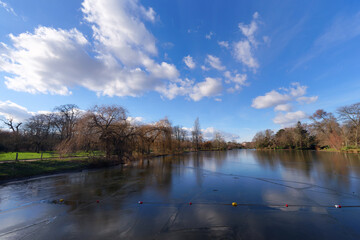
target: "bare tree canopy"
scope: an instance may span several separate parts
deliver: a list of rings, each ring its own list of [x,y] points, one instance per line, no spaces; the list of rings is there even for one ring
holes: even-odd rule
[[[344,121],[353,126],[355,134],[354,138],[354,143],[356,147],[358,146],[359,138],[360,118],[360,102],[348,106],[344,106],[337,109],[337,111],[340,120]]]

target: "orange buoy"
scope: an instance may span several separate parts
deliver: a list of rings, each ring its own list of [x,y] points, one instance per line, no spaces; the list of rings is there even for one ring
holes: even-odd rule
[[[233,201],[232,206],[237,206],[238,205],[235,201],[234,203]]]

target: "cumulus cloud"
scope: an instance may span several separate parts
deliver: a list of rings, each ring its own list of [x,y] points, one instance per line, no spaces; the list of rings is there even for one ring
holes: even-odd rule
[[[211,69],[209,68],[204,65],[202,65],[201,68],[203,71],[209,71]]]
[[[126,120],[131,124],[139,124],[144,122],[144,118],[142,117],[132,117],[128,116]]]
[[[179,80],[175,83],[171,83],[168,85],[164,87],[160,87],[156,90],[163,94],[166,98],[170,99],[170,100],[175,98],[177,96],[183,96],[187,95],[191,93],[194,85],[194,81],[187,78],[183,79],[185,80]]]
[[[221,95],[222,87],[221,79],[207,77],[204,81],[196,84],[189,95],[191,99],[195,100],[193,101],[198,101],[204,97],[209,97]]]
[[[71,87],[82,86],[101,95],[118,96],[138,96],[148,91],[160,89],[179,80],[179,73],[175,65],[165,62],[157,63],[153,58],[157,56],[156,40],[152,34],[146,29],[144,21],[156,22],[156,12],[151,8],[144,8],[138,1],[128,0],[121,1],[111,0],[84,0],[81,10],[87,23],[92,27],[94,43],[90,43],[84,35],[76,29],[67,30],[41,26],[35,29],[33,33],[26,32],[15,36],[10,33],[11,47],[0,42],[0,71],[6,72],[5,83],[8,88],[18,91],[23,91],[31,93],[55,94],[66,95],[71,94]]]
[[[244,86],[248,84],[246,82],[247,78],[247,74],[241,74],[236,72],[232,73],[230,71],[226,71],[224,72],[225,82],[228,84],[233,83],[235,84],[231,87],[227,89],[228,92],[233,93],[237,91],[241,90],[241,86]]]
[[[226,132],[215,129],[217,128],[211,127],[207,127],[209,128],[201,129],[201,131],[202,135],[205,140],[210,140],[214,139],[217,133],[220,133],[222,137],[223,137],[225,141],[235,141],[240,139],[240,136],[236,134]],[[183,129],[187,132],[188,136],[186,137],[191,138],[191,133],[193,129],[194,128],[190,128],[184,127],[181,129]]]
[[[184,57],[183,60],[187,67],[191,69],[193,69],[197,66],[196,65],[193,59],[189,54],[188,56]]]
[[[299,103],[308,104],[315,102],[318,100],[318,96],[308,97],[302,96],[304,97],[300,97],[296,99]]]
[[[283,126],[287,126],[295,124],[296,122],[301,120],[307,118],[307,114],[302,111],[298,111],[294,112],[287,112],[286,114],[280,113],[276,116],[273,120],[274,123],[279,124]]]
[[[34,113],[29,111],[24,107],[17,104],[13,102],[8,100],[9,101],[0,101],[0,116],[2,116],[7,119],[8,119],[12,118],[15,122],[21,122],[25,120],[34,115]]]
[[[261,109],[266,108],[273,107],[277,105],[283,104],[289,101],[291,101],[291,97],[289,95],[283,94],[280,93],[275,90],[273,90],[263,95],[265,96],[259,96],[254,99],[251,106],[257,109]]]
[[[259,109],[274,107],[274,110],[280,112],[273,120],[274,123],[279,124],[283,126],[287,126],[293,124],[302,119],[307,118],[307,114],[302,111],[291,112],[294,106],[290,103],[304,103],[309,104],[316,101],[319,98],[316,96],[308,97],[303,95],[306,95],[307,86],[304,86],[297,82],[291,84],[290,88],[281,88],[277,91],[273,90],[267,93],[263,96],[259,96],[254,99],[253,98],[252,107]]]
[[[233,53],[235,58],[240,62],[254,71],[259,67],[259,64],[257,60],[254,56],[253,50],[257,48],[258,43],[255,38],[256,31],[258,30],[259,20],[258,21],[259,16],[258,12],[253,13],[253,18],[250,24],[239,23],[238,27],[242,33],[245,37],[245,38],[233,44]]]
[[[253,55],[253,49],[248,40],[243,40],[234,44],[234,54],[236,59],[244,64],[250,68],[255,69],[256,69],[260,66],[259,65],[257,61]]]
[[[279,104],[281,105],[277,105],[274,109],[276,111],[281,111],[288,112],[292,110],[292,105],[290,104]]]
[[[218,41],[219,46],[223,47],[227,49],[229,48],[229,44],[228,41]]]
[[[215,33],[211,32],[210,33],[205,35],[205,38],[210,40],[214,34]]]
[[[290,94],[294,97],[298,97],[302,96],[306,94],[307,86],[301,86],[300,83],[297,82],[290,84],[294,87],[290,87],[289,92],[290,90]]]
[[[212,55],[207,55],[207,57],[205,61],[212,67],[215,69],[222,71],[224,71],[226,69],[225,66],[223,66],[220,59],[219,58]]]
[[[254,99],[253,98],[252,107],[259,109],[272,107],[276,107],[276,111],[289,111],[287,110],[280,110],[285,109],[290,106],[284,104],[292,101],[296,101],[306,103],[310,103],[315,101],[319,98],[316,96],[312,97],[308,97],[304,96],[306,94],[307,86],[303,86],[296,82],[292,83],[290,88],[279,88],[283,91],[281,93],[275,90],[270,91],[263,96],[259,96]]]

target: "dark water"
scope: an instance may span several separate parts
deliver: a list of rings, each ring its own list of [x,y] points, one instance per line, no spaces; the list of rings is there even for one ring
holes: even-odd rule
[[[181,156],[165,157],[137,163],[132,166],[58,175],[11,183],[0,186],[0,239],[202,239],[360,239],[360,156],[355,154],[324,153],[305,151],[281,152],[242,150],[232,150],[224,152],[210,152],[192,153]],[[233,201],[239,203],[237,207],[230,206]],[[341,204],[343,208],[335,208],[334,204]],[[64,203],[58,203],[59,199],[64,199]]]

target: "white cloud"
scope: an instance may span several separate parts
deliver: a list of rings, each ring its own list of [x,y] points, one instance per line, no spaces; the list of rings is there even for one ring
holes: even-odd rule
[[[306,94],[307,86],[301,86],[300,83],[297,82],[290,84],[295,87],[290,87],[290,94],[294,97],[298,97],[302,96]]]
[[[255,34],[258,29],[259,19],[258,21],[259,15],[258,11],[253,14],[253,18],[250,24],[239,23],[238,27],[242,33],[245,37],[246,38],[234,43],[233,46],[234,51],[233,52],[234,56],[237,60],[245,65],[254,71],[259,67],[259,63],[258,62],[254,56],[253,52],[257,47],[258,43],[255,38]],[[266,41],[269,41],[269,38],[267,36]]]
[[[308,97],[302,96],[304,97],[300,97],[296,99],[299,103],[303,103],[308,104],[315,102],[318,100],[318,96]]]
[[[214,34],[215,33],[211,32],[210,33],[205,35],[205,38],[210,40]]]
[[[281,105],[277,105],[274,109],[276,111],[281,111],[288,112],[292,110],[292,105],[290,104],[279,104]]]
[[[190,94],[192,91],[194,81],[191,80],[187,78],[184,79],[186,80],[178,80],[178,82],[176,83],[171,83],[169,84],[165,87],[159,87],[157,90],[170,100],[175,98],[177,96],[184,96]]]
[[[12,8],[6,3],[0,0],[0,7],[3,7],[7,12],[11,13],[15,16],[17,16],[17,15],[13,9],[14,8]]]
[[[230,83],[234,83],[235,85],[227,90],[229,92],[233,93],[238,90],[241,90],[241,86],[247,85],[246,81],[247,79],[247,74],[241,74],[236,72],[235,71],[233,75],[230,71],[225,71],[224,74],[225,80],[226,78],[225,82],[229,84]]]
[[[4,116],[3,117],[8,119],[12,117],[15,122],[21,122],[29,118],[34,115],[34,113],[29,111],[24,107],[17,104],[8,100],[9,101],[0,101],[0,116]]]
[[[237,83],[235,84],[242,85],[246,85],[247,75],[248,74],[242,74],[235,72],[234,75],[229,71],[225,71],[227,72],[224,72],[224,75],[226,79],[230,82]]]
[[[253,98],[252,107],[259,109],[273,107],[275,107],[275,111],[289,111],[290,105],[286,104],[295,100],[299,102],[306,103],[311,103],[317,100],[318,98],[317,96],[311,97],[305,97],[307,86],[300,85],[300,83],[296,82],[291,84],[291,88],[280,88],[283,92],[283,93],[273,90],[267,93],[263,96],[259,96],[254,99]]]
[[[229,44],[228,41],[218,41],[219,46],[224,47],[227,49],[229,48]]]
[[[253,16],[253,19],[249,25],[247,25],[243,23],[239,23],[238,26],[244,36],[254,45],[256,45],[257,44],[255,38],[255,32],[256,32],[258,28],[258,24],[257,20],[259,16],[259,15],[256,11]]]
[[[197,66],[196,65],[193,59],[189,54],[188,56],[184,57],[183,60],[187,67],[191,69],[193,69]]]
[[[209,128],[201,129],[202,136],[203,135],[204,140],[213,140],[218,132],[219,133],[220,133],[222,137],[223,137],[225,141],[229,141],[238,140],[240,139],[240,136],[236,134],[226,132],[215,129],[217,128],[211,127],[207,127]],[[193,129],[193,128],[182,127],[187,133],[187,137],[190,138],[191,138],[191,133]]]
[[[202,64],[201,69],[204,71],[209,71],[211,69],[207,67],[203,65]]]
[[[7,73],[5,83],[10,89],[32,93],[55,94],[66,95],[71,94],[70,87],[81,86],[93,91],[100,95],[119,96],[138,96],[148,91],[160,89],[178,80],[180,74],[174,65],[166,62],[157,63],[153,59],[157,54],[154,36],[147,30],[143,21],[156,22],[156,12],[151,8],[145,8],[135,0],[84,0],[81,9],[84,15],[84,19],[89,23],[93,31],[94,44],[89,43],[85,36],[76,29],[66,30],[40,26],[32,33],[23,33],[17,36],[11,35],[12,47],[0,42],[0,70]]]
[[[249,41],[247,40],[242,40],[234,44],[234,55],[236,59],[244,64],[250,68],[255,69],[256,69],[260,66],[259,65],[257,61],[253,55],[252,50],[252,46],[251,46]]]
[[[131,123],[129,124],[139,124],[144,122],[144,118],[142,117],[132,117],[128,116],[126,120],[129,122]]]
[[[316,101],[319,98],[316,96],[311,97],[303,96],[306,94],[307,86],[303,86],[296,82],[292,83],[290,88],[280,88],[279,91],[273,90],[267,93],[263,96],[259,96],[254,99],[253,98],[252,107],[259,109],[265,108],[274,107],[274,111],[280,112],[276,116],[273,120],[274,123],[279,124],[283,127],[291,125],[302,119],[307,118],[307,114],[302,111],[295,111],[291,112],[293,108],[292,103],[304,103],[309,104]]]
[[[287,126],[295,124],[296,122],[301,120],[307,118],[307,114],[302,111],[298,111],[294,112],[289,112],[285,114],[279,113],[273,120],[274,123],[279,124],[283,126]]]
[[[215,69],[222,71],[226,69],[225,66],[222,65],[221,60],[217,57],[211,55],[207,55],[207,57],[205,61],[208,63],[209,63],[209,65]]]
[[[266,108],[273,107],[277,105],[283,104],[289,101],[291,101],[291,97],[289,95],[283,94],[280,93],[274,90],[273,90],[263,95],[265,96],[259,96],[254,99],[251,106],[257,109],[261,109]]]
[[[191,99],[195,100],[193,101],[198,101],[204,97],[209,97],[221,95],[220,94],[222,90],[222,84],[220,79],[213,78],[207,77],[204,81],[196,84],[189,95]]]

